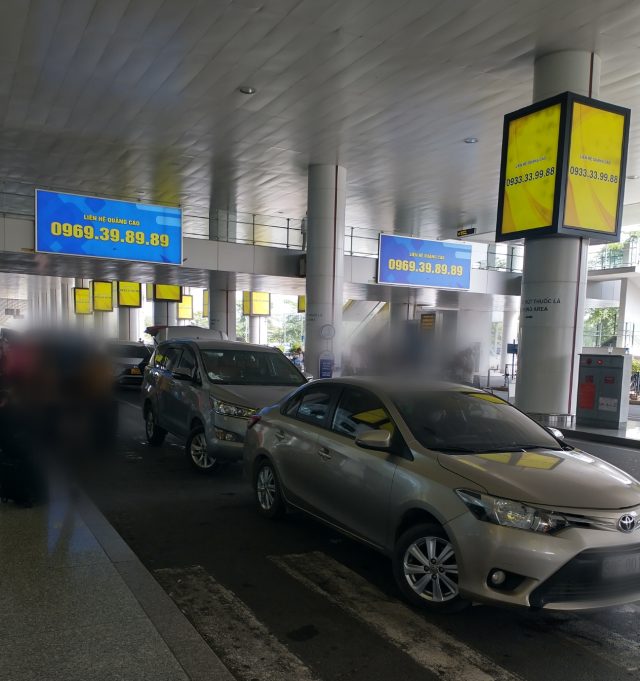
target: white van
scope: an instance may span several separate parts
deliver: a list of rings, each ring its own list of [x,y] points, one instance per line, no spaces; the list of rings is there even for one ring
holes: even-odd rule
[[[182,339],[209,340],[228,340],[227,334],[219,330],[205,328],[193,325],[179,326],[169,326],[158,325],[145,328],[146,333],[152,336],[156,345],[167,340]]]

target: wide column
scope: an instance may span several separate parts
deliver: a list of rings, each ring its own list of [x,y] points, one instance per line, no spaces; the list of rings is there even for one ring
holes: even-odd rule
[[[253,315],[249,316],[249,342],[253,344],[260,344],[266,342],[266,338],[264,339],[261,338],[262,325],[261,323],[262,317]]]
[[[315,377],[320,376],[320,359],[333,360],[335,373],[339,375],[342,363],[341,350],[343,295],[344,247],[346,188],[346,170],[340,166],[328,165],[313,165],[309,167],[308,184],[307,252],[306,259],[306,292],[305,369]]]
[[[578,373],[577,369],[578,355],[582,348],[583,323],[586,286],[588,239],[562,236],[545,239],[527,239],[524,251],[524,267],[522,284],[516,405],[522,410],[548,422],[553,415],[565,419],[575,416]],[[582,95],[597,97],[600,71],[600,59],[594,53],[579,51],[564,51],[541,56],[535,60],[533,101],[538,101],[568,90]]]
[[[227,334],[230,340],[236,340],[236,304],[235,275],[218,272],[211,272],[209,276],[209,328],[219,330]]]

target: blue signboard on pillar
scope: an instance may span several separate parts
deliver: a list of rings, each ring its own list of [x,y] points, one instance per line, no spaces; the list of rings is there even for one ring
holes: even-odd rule
[[[180,208],[131,202],[41,190],[36,190],[36,251],[55,254],[74,255],[177,265],[182,265],[182,229]]]
[[[464,290],[470,288],[471,265],[471,244],[454,241],[435,241],[381,233],[379,244],[378,275],[378,283],[414,287],[432,287]]]

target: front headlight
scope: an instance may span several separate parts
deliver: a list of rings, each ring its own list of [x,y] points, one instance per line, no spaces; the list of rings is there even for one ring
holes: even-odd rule
[[[221,401],[212,397],[210,398],[212,407],[217,414],[234,417],[243,418],[249,418],[257,413],[257,409],[237,405]]]
[[[562,515],[529,506],[520,502],[494,497],[470,490],[458,489],[456,493],[474,515],[480,520],[508,527],[544,533],[551,533],[569,526],[569,521]]]

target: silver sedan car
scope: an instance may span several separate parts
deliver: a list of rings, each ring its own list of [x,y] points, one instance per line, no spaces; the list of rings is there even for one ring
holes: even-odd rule
[[[335,379],[310,383],[277,405],[260,411],[250,422],[244,449],[245,471],[253,482],[258,511],[269,518],[280,515],[289,507],[302,510],[390,556],[397,585],[407,601],[438,611],[456,611],[469,603],[481,601],[538,608],[573,610],[609,606],[640,600],[640,483],[621,470],[563,443],[561,434],[545,429],[503,400],[480,390],[448,384],[396,387],[371,379]]]

